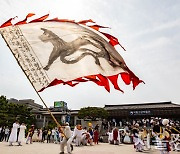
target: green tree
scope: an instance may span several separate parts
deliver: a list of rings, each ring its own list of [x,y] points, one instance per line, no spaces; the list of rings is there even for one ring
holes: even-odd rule
[[[7,108],[8,100],[7,102],[6,97],[2,96],[0,98],[0,118],[1,116],[0,121],[0,125],[2,125],[7,122],[8,116],[7,112],[8,114],[8,110]]]
[[[0,96],[0,125],[12,126],[12,125],[15,120],[19,120],[22,124],[22,122],[28,125],[31,125],[35,123],[35,117],[31,112],[32,108],[29,108],[25,105],[21,105],[12,103],[8,103],[8,101],[5,96]]]
[[[81,108],[79,112],[78,113],[78,117],[81,119],[90,119],[94,121],[94,120],[101,119],[106,119],[108,117],[108,113],[104,108],[96,107],[84,107],[86,108]]]

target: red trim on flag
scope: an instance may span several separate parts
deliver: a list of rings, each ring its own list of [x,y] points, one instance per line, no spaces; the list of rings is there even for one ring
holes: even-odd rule
[[[125,73],[120,73],[121,75],[122,80],[123,80],[126,85],[129,85],[131,81],[129,73],[123,72]]]
[[[73,87],[79,83],[73,83],[72,81],[68,81],[63,83],[65,86],[66,84],[72,87]]]
[[[92,75],[84,77],[90,80],[88,81],[91,81],[95,83],[100,86],[103,86],[101,82],[99,82],[101,81],[97,79],[97,75]]]
[[[104,86],[103,82],[102,82],[100,77],[97,75],[92,75],[90,76],[86,76],[87,80],[88,78],[90,82],[91,81],[95,83],[100,86]],[[99,73],[99,75],[100,75],[100,74]]]
[[[32,13],[29,13],[24,20],[17,22],[15,25],[27,24],[27,19],[30,17],[34,16],[36,14]]]
[[[111,81],[111,82],[116,90],[118,90],[122,92],[123,94],[124,92],[124,91],[120,89],[119,85],[118,84],[118,78],[119,74],[115,75],[106,77]]]
[[[56,79],[51,82],[47,87],[45,87],[38,91],[39,92],[41,92],[45,89],[49,87],[54,86],[59,84],[68,85],[72,87],[73,87],[80,83],[80,82],[84,82],[91,81],[95,83],[100,86],[104,86],[105,89],[109,92],[110,92],[110,88],[108,79],[106,79],[108,78],[100,74],[97,75],[93,75],[84,77],[85,78],[89,79],[88,80],[80,78],[78,78],[74,80],[65,82],[61,80]],[[73,83],[74,82],[76,83]]]
[[[95,23],[92,19],[86,20],[82,20],[78,22],[73,21],[75,20],[62,19],[54,18],[55,19],[46,20],[44,19],[47,19],[49,15],[50,14],[45,15],[39,18],[33,20],[28,23],[41,22],[43,22],[45,20],[45,23],[46,22],[50,21],[63,22],[70,22],[74,23],[81,24],[85,25],[90,22],[91,23]],[[117,45],[118,43],[124,50],[125,51],[126,51],[124,47],[120,44],[117,38],[109,34],[101,32],[104,35],[110,40],[109,43],[113,46]],[[33,13],[29,13],[23,21],[20,21],[13,25],[27,24],[27,18],[31,17],[32,16],[36,14]],[[7,27],[5,26],[10,26],[12,25],[11,21],[15,18],[10,18],[10,19],[0,26],[0,28]],[[99,28],[108,28],[110,27],[106,27],[98,25],[91,25],[93,26],[89,26],[89,27],[98,31],[99,31]]]
[[[48,86],[48,87],[57,85],[63,83],[64,83],[64,81],[56,79],[52,81]]]
[[[145,84],[145,82],[141,80],[139,80],[139,79],[126,65],[127,68],[126,69],[128,70],[130,77],[131,80],[133,84],[133,91],[135,89],[138,84],[142,82],[143,83]]]
[[[12,25],[11,21],[15,18],[10,18],[10,19],[1,25],[0,28],[7,27],[7,26],[11,26]]]
[[[29,23],[39,22],[43,22],[47,17],[48,19],[49,14],[45,15],[41,17],[31,21]]]
[[[88,75],[90,76],[87,76],[84,78],[91,79],[94,80],[92,79],[96,80],[96,75]]]
[[[98,31],[99,31],[99,28],[108,28],[110,27],[106,27],[98,25],[94,25],[90,26],[87,27],[89,27]]]
[[[109,92],[110,92],[110,88],[108,79],[104,76],[100,74],[98,74],[97,77],[99,78],[102,85],[102,87],[103,85],[105,89]]]
[[[85,25],[90,22],[91,23],[96,23],[92,20],[91,19],[87,20],[82,20],[76,23]]]
[[[78,78],[72,81],[81,82],[85,82],[90,81],[82,78]]]
[[[72,87],[73,87],[80,83],[80,82],[84,82],[91,81],[95,83],[99,86],[103,86],[109,93],[110,91],[110,87],[108,79],[112,83],[115,89],[121,91],[123,94],[124,92],[124,91],[120,89],[119,85],[118,84],[118,78],[119,74],[118,74],[111,76],[107,76],[107,77],[100,74],[96,74],[98,75],[92,75],[79,78],[75,79],[74,80],[65,82],[61,80],[56,79],[51,82],[47,87],[45,87],[38,91],[38,92],[42,92],[45,89],[49,87],[54,86],[59,84],[68,85]],[[127,72],[121,73],[120,74],[122,79],[125,83],[125,84],[129,85],[131,82],[132,80],[133,86],[133,91],[137,85],[142,82],[145,83],[141,80],[138,80],[140,79],[136,76],[135,76],[133,72],[127,68],[128,70],[128,74]],[[86,79],[83,79],[84,78]]]
[[[138,84],[142,82],[143,83],[145,84],[145,82],[141,80],[139,80],[139,79],[127,66],[126,70],[127,68],[128,73],[124,72],[125,73],[120,73],[121,75],[122,80],[126,83],[125,84],[129,85],[131,82],[132,80],[133,87],[133,91],[135,89]]]
[[[51,21],[60,22],[68,22],[75,23],[75,20],[62,19],[54,18],[55,19],[51,19],[44,21],[47,22]]]
[[[145,85],[145,82],[141,80],[138,79],[140,78],[133,78],[132,82],[133,84],[133,91],[135,89],[138,84],[139,86],[139,83],[144,83]]]
[[[120,44],[117,38],[109,34],[102,32],[101,33],[107,37],[110,41],[108,42],[113,46],[118,45],[119,44],[124,51],[126,51],[124,47]]]
[[[59,84],[68,85],[72,87],[73,87],[78,84],[79,84],[79,82],[73,83],[73,81],[69,81],[65,82],[61,80],[55,79],[46,87],[44,87],[37,92],[41,92],[45,89],[49,87],[54,86]]]
[[[65,83],[61,80],[55,79],[46,87],[44,87],[37,92],[41,92],[45,89],[49,87],[53,86],[63,83]]]

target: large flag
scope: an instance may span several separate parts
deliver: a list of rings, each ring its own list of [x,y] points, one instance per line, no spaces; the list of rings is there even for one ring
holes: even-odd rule
[[[113,84],[115,89],[122,91],[118,85],[118,76],[120,75],[126,85],[132,82],[134,90],[139,83],[143,82],[129,69],[121,56],[114,47],[116,45],[120,45],[125,50],[114,36],[99,31],[100,28],[107,28],[96,24],[91,20],[85,20],[77,22],[70,20],[61,20],[57,18],[49,20],[47,20],[48,15],[38,18],[27,23],[28,18],[35,14],[29,13],[24,20],[15,24],[11,24],[12,18],[0,26],[0,32],[22,69],[32,84],[37,91],[41,91],[48,87],[60,84],[66,84],[72,86],[74,86],[81,82],[92,81],[100,86],[104,86],[106,90],[110,91],[109,81]],[[87,23],[91,23],[89,27]]]

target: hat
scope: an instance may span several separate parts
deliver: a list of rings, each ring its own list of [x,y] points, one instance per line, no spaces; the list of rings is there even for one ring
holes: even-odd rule
[[[167,125],[169,122],[169,120],[167,119],[163,119],[162,122],[163,125]]]
[[[139,125],[140,124],[136,123],[135,126],[139,127]]]
[[[68,122],[64,123],[69,126],[69,123]]]

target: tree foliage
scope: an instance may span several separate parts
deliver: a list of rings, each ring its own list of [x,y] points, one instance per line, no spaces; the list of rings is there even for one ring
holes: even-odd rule
[[[81,108],[79,112],[78,113],[78,117],[81,119],[87,120],[86,119],[96,120],[100,118],[101,119],[106,119],[108,117],[108,113],[104,108],[96,107],[84,107],[86,108]]]
[[[31,125],[35,123],[35,118],[33,114],[31,112],[32,109],[27,107],[26,105],[21,105],[12,103],[8,103],[8,101],[5,96],[0,96],[0,126],[9,126],[11,127],[15,120],[19,120],[20,123],[22,123],[22,122],[28,125]]]

